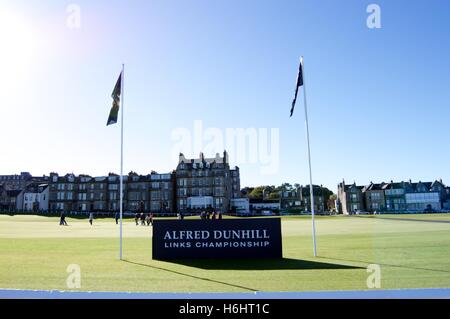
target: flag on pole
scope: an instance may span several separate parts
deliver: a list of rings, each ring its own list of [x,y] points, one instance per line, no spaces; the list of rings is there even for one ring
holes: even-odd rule
[[[111,96],[113,99],[112,107],[108,118],[107,125],[108,126],[117,123],[119,110],[120,106],[121,93],[122,85],[122,71],[117,81]]]
[[[120,224],[120,234],[119,255],[119,259],[122,260],[123,258],[123,247],[122,243],[123,239],[123,178],[123,139],[124,117],[124,97],[123,93],[124,89],[124,72],[125,68],[123,63],[121,73],[116,83],[113,91],[111,96],[113,99],[112,107],[107,122],[107,126],[117,123],[119,110],[121,111],[121,131],[120,154],[120,198],[119,202]]]
[[[296,87],[295,94],[292,104],[291,110],[290,113],[290,118],[293,115],[296,102],[298,94],[298,91],[301,86],[303,86],[303,76],[302,63],[300,62],[298,74]]]
[[[304,60],[301,56],[300,62],[297,80],[297,82],[294,100],[293,99],[291,110],[291,117],[292,117],[294,110],[297,98],[299,88],[303,87],[304,108],[305,114],[305,126],[307,143],[308,157],[309,170],[310,184],[310,199],[312,220],[313,250],[315,258],[317,255],[316,235],[315,226],[315,215],[314,202],[313,181],[312,177],[311,156],[310,144],[309,129],[306,93],[306,85],[304,82]]]

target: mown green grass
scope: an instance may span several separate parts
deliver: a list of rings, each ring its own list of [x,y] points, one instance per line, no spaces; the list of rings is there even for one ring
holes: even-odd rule
[[[311,223],[309,217],[283,217],[283,260],[277,261],[251,260],[219,260],[168,262],[155,261],[151,259],[151,227],[135,226],[133,220],[126,220],[124,224],[124,261],[118,261],[118,227],[112,219],[95,220],[92,228],[86,220],[68,219],[69,227],[58,226],[58,219],[33,216],[0,216],[0,288],[27,289],[66,290],[67,268],[68,264],[78,264],[81,268],[81,291],[185,292],[233,292],[268,291],[354,290],[368,289],[366,283],[368,274],[366,268],[368,264],[380,264],[382,272],[381,289],[402,288],[450,287],[450,223],[427,221],[436,220],[446,221],[448,216],[424,215],[415,215],[415,220],[394,216],[403,220],[374,217],[317,217],[318,258],[312,257]]]

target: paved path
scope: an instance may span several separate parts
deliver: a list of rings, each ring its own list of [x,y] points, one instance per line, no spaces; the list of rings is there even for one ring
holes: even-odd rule
[[[444,220],[431,220],[425,219],[409,218],[391,217],[382,217],[382,215],[375,215],[377,216],[373,216],[377,219],[389,220],[406,221],[424,222],[439,223],[450,223],[450,221]],[[365,218],[365,216],[350,216],[352,217],[361,218]]]
[[[349,291],[329,291],[307,292],[266,292],[244,293],[133,293],[111,292],[75,292],[53,291],[21,290],[0,290],[0,299],[450,299],[450,288],[430,288],[428,289],[415,289],[381,290]]]
[[[421,219],[405,218],[391,218],[375,217],[378,219],[392,220],[405,221],[409,221],[424,222],[441,223],[450,223],[450,221],[440,220],[425,220]]]

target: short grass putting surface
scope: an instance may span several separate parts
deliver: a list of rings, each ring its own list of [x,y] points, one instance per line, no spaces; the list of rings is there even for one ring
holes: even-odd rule
[[[34,216],[0,216],[0,289],[71,290],[66,286],[68,264],[78,264],[81,270],[81,291],[168,292],[240,292],[265,291],[367,290],[368,264],[378,264],[381,268],[381,289],[418,288],[450,288],[450,215],[433,214],[429,215],[389,215],[352,217],[342,216],[320,217],[316,218],[318,258],[312,256],[311,217],[282,217],[283,247],[283,260],[188,260],[180,262],[164,262],[151,260],[151,227],[136,226],[133,220],[124,220],[124,261],[118,261],[119,238],[119,228],[112,219],[96,219],[91,227],[86,219],[67,219],[69,226],[59,226],[59,219]]]

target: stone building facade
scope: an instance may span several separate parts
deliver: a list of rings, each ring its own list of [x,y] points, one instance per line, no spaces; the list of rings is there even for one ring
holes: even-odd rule
[[[226,150],[221,157],[218,153],[214,158],[206,158],[202,152],[197,159],[188,159],[182,154],[179,155],[179,162],[176,171],[176,207],[179,212],[187,212],[206,209],[214,209],[220,212],[226,212],[230,210],[231,199],[239,197],[240,191],[240,185],[239,168],[231,169],[228,160],[228,155]]]
[[[358,186],[354,183],[350,185],[346,185],[344,181],[338,185],[338,211],[342,213],[348,214],[350,213],[364,210],[364,205],[363,186]]]
[[[145,212],[164,213],[193,212],[201,209],[210,208],[223,212],[229,212],[231,199],[240,197],[240,179],[239,168],[230,169],[226,150],[221,157],[218,153],[215,158],[205,158],[202,153],[198,159],[186,159],[181,153],[176,171],[164,174],[159,174],[153,171],[147,175],[142,175],[132,172],[123,177],[123,208],[125,212]],[[52,172],[48,180],[49,198],[49,210],[53,212],[65,211],[70,212],[117,212],[120,208],[120,175],[111,173],[107,176],[94,177],[87,175],[79,175],[69,174],[62,176]]]
[[[60,176],[55,173],[50,174],[49,195],[49,207],[50,211],[74,211],[85,212],[89,211],[106,212],[115,212],[120,210],[120,176],[116,174],[111,173],[107,176],[97,177],[92,177],[88,175],[81,175],[77,176],[70,174],[64,176]],[[174,173],[160,174],[153,172],[148,175],[139,175],[131,171],[129,174],[123,177],[123,205],[124,211],[137,212],[136,211],[161,213],[164,212],[173,212],[174,204]]]
[[[310,185],[303,186],[299,186],[291,189],[280,191],[280,208],[283,210],[298,210],[310,212],[311,211],[310,196]],[[328,203],[329,195],[330,195],[328,190],[322,186],[318,185],[313,185],[314,204],[314,208],[315,212],[323,212],[329,210]]]
[[[443,184],[441,180],[433,182],[421,182],[413,183],[410,179],[409,181],[393,182],[376,184],[372,183],[366,186],[357,186],[355,183],[351,185],[346,185],[344,181],[338,185],[338,192],[339,212],[346,214],[351,214],[359,211],[372,212],[386,212],[388,213],[407,212],[438,211],[446,208],[446,202],[448,199],[447,187]]]

